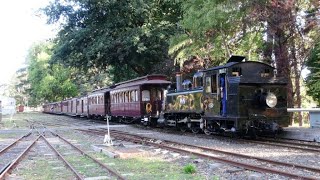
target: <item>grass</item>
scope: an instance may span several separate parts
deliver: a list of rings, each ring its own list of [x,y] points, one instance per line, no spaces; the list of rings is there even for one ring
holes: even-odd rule
[[[205,179],[205,177],[200,175],[196,176],[193,174],[186,174],[181,171],[181,166],[177,164],[168,162],[161,159],[155,158],[151,159],[147,157],[140,157],[128,159],[122,160],[124,159],[115,159],[109,158],[101,154],[94,154],[95,158],[103,159],[102,161],[107,164],[115,164],[111,167],[122,174],[129,174],[126,178],[134,180],[146,179],[150,180],[155,179],[168,179],[172,180],[189,179]]]
[[[40,180],[47,179],[45,180],[62,179],[73,179],[74,176],[71,171],[66,170],[66,168],[62,163],[58,166],[55,164],[50,164],[49,161],[44,158],[40,159],[39,159],[32,161],[23,161],[23,165],[20,166],[20,167],[15,173],[19,176],[23,177],[25,179],[36,180]],[[58,167],[60,166],[62,170],[58,169],[53,169],[57,167]]]
[[[190,164],[186,165],[183,169],[184,173],[189,174],[194,174],[196,171],[196,169],[194,165],[193,164]]]
[[[175,180],[186,179],[205,179],[205,177],[200,175],[192,174],[187,174],[182,171],[183,167],[173,162],[169,162],[164,160],[159,157],[142,156],[129,158],[130,159],[117,159],[111,158],[101,153],[95,152],[89,154],[103,162],[108,166],[109,165],[115,170],[122,174],[127,175],[126,178],[135,180],[146,179],[150,180],[155,179],[171,179]],[[69,137],[71,139],[76,140],[82,144],[81,149],[85,148],[85,150],[92,150],[90,144],[94,144],[94,142],[88,142],[88,137],[84,135],[76,134],[71,131],[69,131],[62,133],[58,133],[65,137]]]
[[[32,119],[35,118],[35,114],[33,113],[19,113],[12,115],[13,116],[7,115],[2,117],[1,123],[0,125],[0,129],[19,129],[24,128],[22,129],[27,129],[29,128],[29,124],[26,120]]]

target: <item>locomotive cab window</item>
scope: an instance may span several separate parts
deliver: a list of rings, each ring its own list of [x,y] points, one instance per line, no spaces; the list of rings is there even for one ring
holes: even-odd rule
[[[217,93],[217,88],[218,90],[217,85],[217,75],[215,74],[216,75],[212,75],[211,82],[212,80],[211,84],[212,84],[211,88],[212,88],[211,92],[215,94]]]
[[[211,93],[211,77],[206,77],[205,80],[205,89],[206,93]]]
[[[217,76],[215,73],[214,75],[206,77],[205,85],[205,89],[206,93],[210,93],[215,94],[217,93]]]
[[[184,90],[188,90],[192,88],[192,83],[189,79],[185,79],[182,83],[183,88]]]
[[[205,92],[207,93],[211,93],[216,94],[217,92],[217,76],[215,73],[214,75],[207,77],[206,76],[205,82],[206,80],[205,88]]]
[[[241,76],[242,74],[241,68],[239,67],[235,67],[233,68],[232,69],[232,76]]]
[[[148,90],[143,90],[142,93],[142,101],[150,101],[150,91]]]
[[[202,72],[198,72],[194,74],[193,79],[193,87],[195,88],[199,88],[203,87],[203,74]]]
[[[265,70],[261,72],[260,76],[263,77],[269,77],[270,75],[270,69],[263,69]]]

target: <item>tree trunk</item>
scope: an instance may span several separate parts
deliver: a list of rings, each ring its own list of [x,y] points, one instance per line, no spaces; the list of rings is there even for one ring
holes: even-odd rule
[[[266,64],[271,64],[272,62],[273,43],[273,38],[274,38],[272,33],[272,29],[271,28],[270,23],[267,23],[266,32],[266,41],[264,42],[263,57],[263,62],[268,63]]]
[[[301,92],[300,81],[301,69],[299,68],[301,65],[298,59],[297,58],[297,53],[296,42],[294,38],[291,38],[290,43],[290,49],[291,55],[290,53],[290,58],[292,62],[293,71],[294,75],[295,91],[293,94],[297,97],[296,98],[295,104],[297,108],[301,108]],[[299,126],[303,126],[302,112],[297,112]],[[295,28],[290,28],[290,34],[295,34]],[[296,13],[295,10],[293,10],[291,15],[295,17],[296,17]],[[294,20],[296,18],[292,18],[293,22],[291,23],[295,23]]]

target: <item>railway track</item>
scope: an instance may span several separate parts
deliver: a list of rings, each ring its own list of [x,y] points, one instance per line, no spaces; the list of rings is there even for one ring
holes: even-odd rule
[[[39,139],[39,136],[35,138],[30,137],[31,133],[32,132],[29,132],[16,140],[12,143],[10,144],[0,151],[0,160],[1,158],[0,167],[0,180],[1,180],[5,179],[8,174],[13,170],[26,155]]]
[[[22,136],[4,148],[0,152],[0,180],[4,180],[15,168],[28,153],[31,149],[35,145],[37,141],[42,140],[47,144],[56,155],[65,165],[73,174],[76,179],[84,179],[88,177],[92,176],[96,177],[98,174],[100,178],[111,179],[115,178],[121,180],[125,179],[122,175],[113,170],[92,156],[82,150],[76,146],[68,140],[57,134],[48,130],[51,134],[51,138],[48,132],[45,136],[35,129]],[[84,171],[83,168],[84,167],[89,170]],[[32,131],[37,133],[35,135]],[[58,142],[60,144],[55,144]]]
[[[280,175],[292,178],[305,179],[317,179],[320,175],[320,169],[315,167],[310,167],[302,165],[290,163],[275,161],[268,159],[257,157],[236,153],[214,149],[212,148],[197,146],[164,140],[158,140],[138,135],[117,131],[112,130],[111,133],[114,138],[123,140],[157,147],[177,152],[191,154],[204,158],[213,160],[250,170],[265,173],[279,174]],[[91,129],[87,130],[80,130],[85,132],[103,135],[107,132],[103,129]],[[291,172],[283,171],[283,167],[289,168]],[[241,161],[248,161],[249,159],[250,163],[244,163]],[[309,176],[302,175],[307,173]]]
[[[289,140],[274,139],[268,138],[261,138],[258,140],[244,140],[247,142],[262,144],[267,145],[283,147],[287,148],[300,150],[310,152],[320,153],[320,145],[313,143],[314,142],[303,141],[297,142],[299,141]]]
[[[124,180],[125,178],[120,174],[113,170],[109,167],[104,164],[103,163],[92,156],[88,154],[76,146],[68,140],[64,138],[56,133],[50,131],[53,136],[53,138],[58,138],[58,140],[68,146],[69,146],[67,153],[73,152],[78,153],[74,155],[77,156],[82,156],[91,161],[86,161],[86,164],[81,165],[81,161],[74,161],[73,164],[75,164],[79,167],[84,166],[90,166],[92,165],[93,169],[92,170],[93,172],[97,172],[97,168],[99,168],[100,167],[102,171],[99,172],[102,174],[106,174],[106,172],[110,174],[112,177],[116,177],[117,179]],[[84,179],[86,175],[78,173],[75,167],[68,162],[64,157],[63,153],[60,153],[58,149],[54,147],[54,146],[46,137],[42,136],[42,137],[50,147],[57,155],[69,168],[75,174],[78,179]],[[98,165],[99,167],[93,165],[92,164]],[[105,178],[109,178],[111,177],[107,177]],[[53,140],[52,137],[51,140]],[[61,146],[61,145],[62,144],[58,145]]]
[[[263,137],[259,137],[259,138],[255,140],[249,139],[234,139],[230,137],[224,136],[220,134],[212,134],[215,136],[210,136],[203,134],[198,134],[185,132],[181,132],[169,129],[168,129],[164,131],[165,133],[167,133],[181,135],[192,137],[196,137],[208,139],[212,139],[212,137],[219,138],[223,140],[234,140],[238,142],[245,143],[250,143],[267,145],[274,146],[282,147],[292,149],[315,153],[320,153],[320,144],[312,141],[307,141],[291,139],[279,139]],[[157,132],[163,132],[163,131],[158,129],[154,129],[159,131]],[[139,126],[136,127],[144,129],[143,127]]]

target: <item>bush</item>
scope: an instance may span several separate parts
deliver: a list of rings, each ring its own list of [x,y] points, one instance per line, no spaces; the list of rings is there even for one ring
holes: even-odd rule
[[[188,174],[192,174],[196,172],[196,169],[194,165],[190,164],[189,164],[185,166],[183,170],[184,170],[184,172]]]

